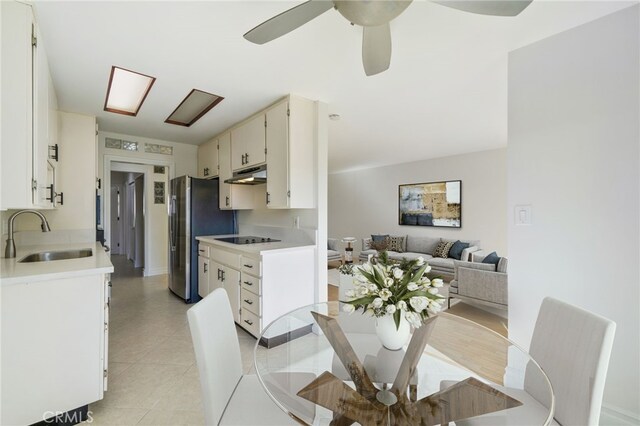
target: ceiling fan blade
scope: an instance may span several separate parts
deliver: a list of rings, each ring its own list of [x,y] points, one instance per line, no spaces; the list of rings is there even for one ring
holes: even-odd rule
[[[500,16],[515,16],[522,12],[533,0],[448,0],[431,0],[434,2],[441,5],[464,11],[478,14]]]
[[[362,58],[366,76],[374,75],[385,71],[389,68],[390,64],[392,49],[390,27],[388,23],[375,27],[368,26],[363,27],[363,35]]]
[[[244,38],[256,44],[263,44],[273,40],[299,27],[334,7],[333,1],[323,0],[310,0],[279,14],[257,26],[251,30],[244,34]]]

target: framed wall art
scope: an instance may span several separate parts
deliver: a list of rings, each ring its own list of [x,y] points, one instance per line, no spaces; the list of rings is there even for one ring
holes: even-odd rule
[[[447,181],[399,185],[399,225],[405,225],[462,228],[461,180]]]

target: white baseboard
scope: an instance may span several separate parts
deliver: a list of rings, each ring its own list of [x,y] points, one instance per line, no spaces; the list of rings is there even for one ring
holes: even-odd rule
[[[154,276],[159,275],[168,274],[168,267],[163,267],[159,268],[155,268],[151,269],[145,268],[143,274],[146,278],[146,276]]]
[[[603,403],[601,412],[600,421],[600,426],[635,426],[640,424],[640,414],[630,412],[626,410]]]

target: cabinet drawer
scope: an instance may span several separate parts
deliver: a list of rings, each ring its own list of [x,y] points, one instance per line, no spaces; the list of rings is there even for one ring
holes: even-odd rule
[[[210,256],[210,246],[200,243],[198,247],[198,255],[207,258],[211,257]]]
[[[261,295],[261,281],[260,279],[247,274],[243,272],[241,279],[241,284],[243,289],[251,292],[257,295]]]
[[[261,276],[261,263],[259,259],[252,258],[243,256],[241,264],[242,264],[241,268],[242,272],[246,272],[255,276]]]
[[[219,262],[227,265],[233,268],[238,269],[240,268],[240,255],[235,253],[229,252],[212,247],[210,250],[210,257],[215,260]]]
[[[260,337],[261,325],[261,321],[260,317],[245,309],[243,309],[241,315],[241,321],[240,325],[256,337]]]
[[[247,310],[257,315],[257,316],[261,316],[261,297],[245,289],[241,289],[241,301],[243,313],[246,309]]]

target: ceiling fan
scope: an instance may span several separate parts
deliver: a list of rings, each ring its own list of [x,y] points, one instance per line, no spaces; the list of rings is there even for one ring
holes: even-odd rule
[[[410,4],[412,0],[310,0],[283,12],[264,22],[244,34],[244,38],[256,44],[264,44],[292,31],[322,14],[333,7],[350,22],[363,27],[362,58],[366,76],[370,76],[383,72],[389,68],[392,48],[389,22],[400,15]],[[479,14],[501,16],[516,16],[530,4],[533,0],[431,0],[436,3],[459,10]]]

